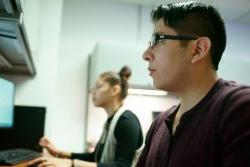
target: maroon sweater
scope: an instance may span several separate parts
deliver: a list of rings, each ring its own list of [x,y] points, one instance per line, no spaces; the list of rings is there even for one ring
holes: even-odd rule
[[[178,109],[178,105],[161,114],[153,123],[147,135],[145,143],[145,147],[141,155],[137,164],[137,167],[250,167],[250,87],[236,84],[235,82],[230,82],[220,79],[217,82],[205,97],[194,107],[182,115],[178,126],[173,136],[172,133],[172,125],[174,117]]]

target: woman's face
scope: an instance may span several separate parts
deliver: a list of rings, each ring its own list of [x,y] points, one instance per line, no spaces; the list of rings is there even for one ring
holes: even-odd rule
[[[110,86],[110,84],[102,79],[103,78],[99,78],[96,82],[94,88],[92,90],[92,99],[95,106],[99,107],[103,107],[107,106],[112,99],[112,86]]]

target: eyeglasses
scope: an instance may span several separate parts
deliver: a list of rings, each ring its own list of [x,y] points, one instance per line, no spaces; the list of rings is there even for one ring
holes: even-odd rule
[[[188,36],[176,35],[167,35],[153,34],[151,40],[150,42],[149,40],[149,46],[152,48],[163,40],[167,39],[174,40],[196,40],[197,38],[192,36]]]

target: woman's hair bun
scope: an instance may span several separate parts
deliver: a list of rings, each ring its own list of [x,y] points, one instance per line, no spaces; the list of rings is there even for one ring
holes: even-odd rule
[[[123,66],[119,72],[120,77],[126,80],[128,80],[130,77],[132,73],[131,69],[127,66]]]

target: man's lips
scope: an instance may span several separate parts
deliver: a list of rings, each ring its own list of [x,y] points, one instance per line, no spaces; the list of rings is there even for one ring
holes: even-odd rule
[[[148,68],[149,74],[151,77],[155,72],[156,70],[152,68]]]

